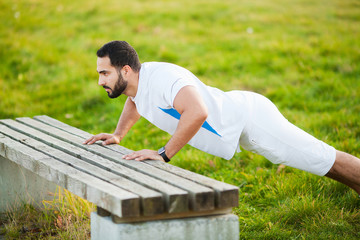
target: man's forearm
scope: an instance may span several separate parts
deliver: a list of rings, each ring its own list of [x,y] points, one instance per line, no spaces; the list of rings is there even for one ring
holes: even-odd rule
[[[166,154],[170,159],[187,144],[191,139],[199,130],[204,122],[205,122],[206,118],[204,118],[200,117],[196,119],[195,120],[193,116],[190,116],[192,121],[193,122],[187,122],[188,117],[184,114],[183,114],[180,119],[178,127],[176,130],[174,134],[169,141],[165,146]],[[184,120],[183,122],[180,120]]]
[[[182,112],[184,113],[182,114],[176,130],[172,137],[171,138],[165,146],[166,154],[168,158],[171,158],[188,143],[191,139],[199,130],[205,121],[207,117],[207,113],[205,113]]]
[[[138,112],[137,113],[136,105],[132,102],[130,98],[127,98],[123,110],[121,114],[116,128],[113,134],[119,136],[120,140],[124,137],[134,124],[139,120],[140,116]]]
[[[208,114],[207,108],[197,90],[192,86],[186,86],[180,90],[174,100],[174,108],[179,112],[181,116],[177,127],[174,134],[165,147],[165,152],[168,158],[172,157],[183,147],[184,147],[199,130],[207,118]]]

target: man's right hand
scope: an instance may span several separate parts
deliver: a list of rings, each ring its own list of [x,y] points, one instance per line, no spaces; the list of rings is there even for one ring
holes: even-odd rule
[[[89,145],[95,143],[96,141],[103,140],[102,145],[115,144],[119,144],[121,140],[119,135],[105,133],[101,133],[96,135],[95,135],[84,141],[83,144],[85,144]]]

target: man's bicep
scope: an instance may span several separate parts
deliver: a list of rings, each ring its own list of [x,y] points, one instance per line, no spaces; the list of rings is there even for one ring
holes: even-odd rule
[[[174,99],[173,105],[176,110],[181,114],[185,111],[187,110],[192,111],[196,111],[199,113],[206,113],[207,115],[207,108],[204,102],[202,97],[195,87],[191,85],[189,85],[181,88],[178,92]]]

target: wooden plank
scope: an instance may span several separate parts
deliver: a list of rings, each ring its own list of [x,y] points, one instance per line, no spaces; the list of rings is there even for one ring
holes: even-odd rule
[[[218,209],[214,210],[197,212],[178,213],[168,214],[163,214],[152,216],[139,218],[135,217],[124,218],[120,218],[116,216],[112,215],[112,219],[114,223],[134,223],[139,222],[152,221],[168,219],[176,219],[192,217],[199,217],[215,215],[219,215],[228,214],[232,212],[232,208],[221,208],[223,209]]]
[[[12,120],[0,120],[0,122],[15,130],[23,133],[62,151],[79,158],[92,164],[117,174],[154,190],[160,191],[164,197],[166,205],[166,210],[168,213],[188,211],[188,195],[186,191],[175,187],[144,174],[142,174],[134,170],[121,165],[97,155],[71,144],[50,136],[46,134],[28,126]]]
[[[16,120],[50,135],[68,142],[85,149],[93,153],[121,164],[125,166],[149,175],[162,181],[166,182],[189,192],[190,200],[190,209],[194,211],[205,211],[214,209],[215,204],[214,191],[209,188],[179,176],[175,175],[163,170],[142,162],[134,161],[124,160],[119,157],[119,153],[116,152],[99,145],[83,145],[82,143],[84,139],[49,125],[42,123],[30,118],[17,118]]]
[[[111,212],[108,211],[102,208],[97,206],[97,213],[98,215],[103,217],[110,216],[111,216]]]
[[[167,171],[182,177],[193,181],[208,187],[214,189],[215,193],[215,203],[217,208],[237,207],[239,203],[239,188],[235,186],[198,174],[178,167],[173,165],[167,164],[163,162],[157,161],[146,161],[146,163],[159,168]]]
[[[58,128],[62,130],[72,134],[75,135],[86,138],[93,136],[93,135],[87,132],[72,126],[64,123],[56,119],[50,117],[46,115],[37,115],[39,116],[34,116],[33,119],[43,122],[45,124],[53,126]]]
[[[34,119],[48,125],[55,127],[64,131],[82,138],[83,139],[87,139],[94,135],[87,132],[72,126],[50,117],[46,115],[37,115],[39,116],[34,116],[33,119]],[[117,148],[118,151],[123,154],[127,154],[133,152],[133,151],[122,146],[118,145]],[[107,145],[106,148],[112,149],[114,145]],[[96,143],[99,145],[100,141]]]
[[[164,212],[165,203],[163,202],[162,195],[158,192],[154,191],[132,181],[108,171],[74,157],[73,156],[59,150],[51,147],[43,143],[9,128],[4,125],[0,125],[0,132],[16,140],[21,142],[26,145],[37,150],[58,160],[83,172],[87,173],[104,181],[109,182],[116,186],[140,196],[141,200],[141,215],[148,216],[159,214]]]
[[[139,197],[134,194],[116,187],[110,184],[92,176],[82,172],[31,148],[0,133],[0,155],[20,165],[46,179],[53,182],[77,195],[90,201],[120,217],[131,217],[139,216]]]
[[[214,189],[215,193],[215,206],[218,208],[237,207],[239,202],[238,198],[238,194],[239,190],[238,187],[222,182],[213,179],[202,175],[198,174],[192,172],[166,163],[158,161],[146,161],[146,163],[151,165],[195,182],[210,188]],[[92,135],[86,132],[52,118],[44,115],[45,116],[38,116],[34,117],[34,118],[43,122],[47,122],[51,125],[68,132],[73,133],[78,136],[84,139],[91,137]],[[119,145],[114,144],[112,145],[107,145],[106,147],[122,154],[126,154],[132,152],[132,151],[123,147]]]

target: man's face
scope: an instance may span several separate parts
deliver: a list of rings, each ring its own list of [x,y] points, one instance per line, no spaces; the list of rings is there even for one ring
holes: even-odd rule
[[[115,98],[119,96],[123,93],[127,86],[128,82],[122,77],[121,70],[117,70],[114,66],[111,65],[109,57],[105,57],[101,58],[98,57],[97,62],[97,71],[99,74],[99,79],[98,84],[104,88],[108,94],[109,98]]]

